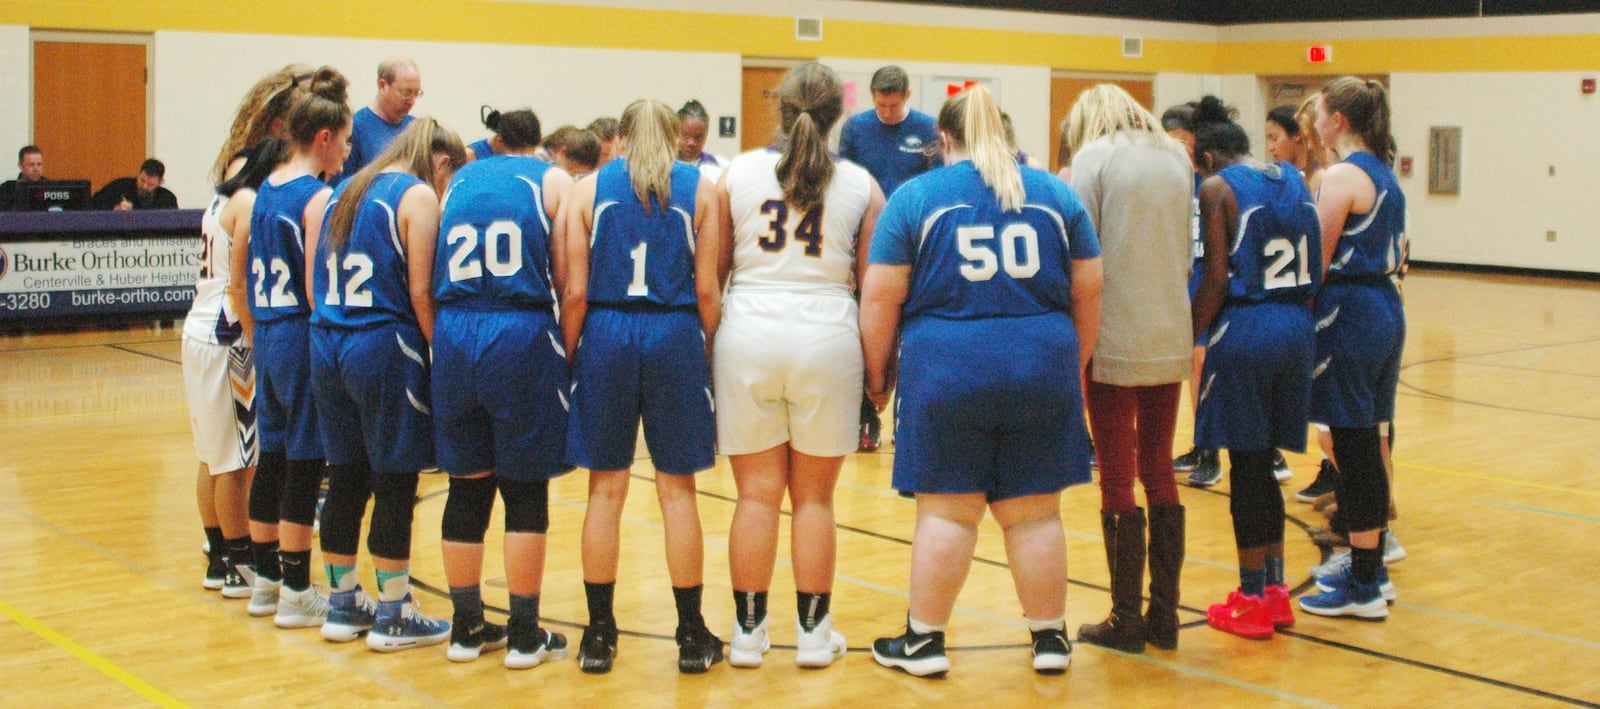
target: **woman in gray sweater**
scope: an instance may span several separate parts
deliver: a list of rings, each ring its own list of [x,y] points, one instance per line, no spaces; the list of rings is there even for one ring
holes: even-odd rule
[[[1120,87],[1103,83],[1085,91],[1069,113],[1067,137],[1072,147],[1071,183],[1087,209],[1101,238],[1105,272],[1099,344],[1089,365],[1086,397],[1101,470],[1102,525],[1111,577],[1113,610],[1105,622],[1080,628],[1080,641],[1141,653],[1147,641],[1161,649],[1176,649],[1179,573],[1184,553],[1184,514],[1173,475],[1172,447],[1181,383],[1190,372],[1191,349],[1194,342],[1187,282],[1191,265],[1192,167],[1184,147],[1164,133],[1158,120]],[[1141,589],[1147,554],[1145,511],[1138,507],[1132,490],[1135,473],[1143,485],[1149,510],[1150,606],[1148,616],[1141,617]]]

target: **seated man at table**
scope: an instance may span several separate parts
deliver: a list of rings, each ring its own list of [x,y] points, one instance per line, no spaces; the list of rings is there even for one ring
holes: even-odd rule
[[[16,208],[15,203],[19,190],[19,183],[36,181],[45,179],[44,172],[44,159],[41,149],[33,145],[29,145],[22,148],[18,154],[19,173],[16,179],[0,183],[0,211],[10,211]]]
[[[178,205],[174,194],[162,186],[165,169],[161,160],[147,159],[141,165],[137,176],[120,178],[111,181],[95,193],[91,201],[91,208],[98,210],[177,209]]]

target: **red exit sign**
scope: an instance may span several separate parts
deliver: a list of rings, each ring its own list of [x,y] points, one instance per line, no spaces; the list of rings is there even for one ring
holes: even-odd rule
[[[1333,53],[1333,49],[1331,45],[1325,44],[1314,44],[1308,46],[1306,52],[1306,59],[1308,63],[1315,64],[1322,64],[1331,62]]]

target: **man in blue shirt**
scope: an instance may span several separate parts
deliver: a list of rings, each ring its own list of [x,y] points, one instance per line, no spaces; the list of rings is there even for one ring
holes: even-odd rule
[[[396,56],[384,59],[378,66],[378,90],[371,104],[355,113],[352,124],[351,149],[336,183],[347,179],[379,155],[414,119],[410,114],[418,97],[422,95],[420,71],[410,58]]]
[[[890,196],[900,184],[940,163],[938,134],[934,117],[909,107],[910,90],[908,76],[901,67],[890,65],[877,70],[870,81],[874,110],[865,111],[850,118],[841,130],[840,155],[866,168],[879,183],[886,197]]]
[[[911,92],[907,73],[900,66],[888,65],[873,73],[870,86],[874,109],[850,117],[842,127],[839,152],[841,156],[864,167],[879,184],[886,199],[904,182],[942,163],[936,120],[931,116],[911,108],[908,103]],[[861,410],[862,435],[859,448],[863,451],[876,451],[880,446],[881,421],[870,401],[864,397]]]

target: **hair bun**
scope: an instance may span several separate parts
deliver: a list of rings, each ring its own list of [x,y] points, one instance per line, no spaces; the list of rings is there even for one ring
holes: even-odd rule
[[[1209,123],[1225,123],[1232,122],[1237,113],[1237,111],[1225,105],[1220,98],[1212,95],[1206,95],[1200,101],[1195,110],[1193,118],[1196,124]]]
[[[498,131],[498,127],[500,123],[501,116],[500,112],[487,105],[483,105],[480,110],[480,119],[483,125],[493,131]]]
[[[310,80],[309,91],[317,96],[336,103],[347,103],[348,81],[338,70],[328,66],[323,66],[317,70]]]

